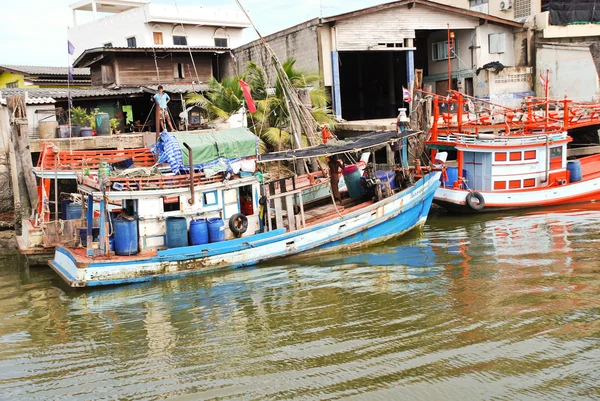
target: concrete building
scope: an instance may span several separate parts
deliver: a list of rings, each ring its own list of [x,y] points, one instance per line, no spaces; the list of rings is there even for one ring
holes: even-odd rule
[[[545,74],[547,69],[550,74],[550,97],[560,99],[567,95],[570,99],[581,101],[600,101],[600,81],[589,46],[600,41],[600,24],[593,20],[599,18],[590,10],[587,20],[570,20],[569,15],[552,22],[551,13],[561,13],[553,9],[553,2],[550,2],[550,10],[536,15],[534,20],[535,38],[535,66],[538,74]],[[544,91],[536,78],[536,92],[540,97]]]
[[[69,29],[68,37],[75,47],[75,58],[88,49],[103,47],[129,47],[154,48],[181,46],[228,48],[233,48],[242,44],[242,30],[251,25],[241,11],[223,10],[200,7],[190,7],[156,4],[150,4],[150,0],[82,0],[70,5],[73,15],[73,27]],[[92,13],[93,21],[78,25],[78,16],[80,12]]]
[[[450,52],[452,87],[473,95],[501,101],[506,104],[512,104],[524,94],[532,94],[532,72],[527,68],[530,43],[522,23],[482,13],[425,0],[401,0],[326,18],[318,18],[266,37],[267,41],[282,61],[291,57],[296,59],[298,68],[322,74],[325,86],[331,90],[335,115],[346,120],[380,119],[396,116],[398,108],[403,106],[402,87],[411,88],[415,68],[423,69],[426,90],[445,95],[448,88],[448,25],[454,35],[453,48]],[[234,49],[238,70],[242,71],[247,62],[253,61],[269,70],[271,60],[260,42],[256,41]],[[499,62],[505,69],[500,73],[490,72],[486,69],[476,72],[490,62]]]
[[[467,9],[505,19],[516,20],[522,22],[526,21],[529,17],[540,13],[542,8],[542,3],[546,3],[549,1],[542,2],[542,0],[431,0],[438,3],[460,8]]]

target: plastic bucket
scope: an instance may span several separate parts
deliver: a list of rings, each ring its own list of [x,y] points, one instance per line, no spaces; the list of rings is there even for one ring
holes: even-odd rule
[[[69,138],[70,136],[70,129],[69,125],[59,125],[58,128],[57,132],[58,134],[58,138]]]
[[[137,219],[130,217],[118,218],[113,221],[114,233],[114,248],[116,255],[126,256],[138,253],[138,234]]]
[[[77,125],[71,125],[71,137],[80,137],[81,126]]]
[[[187,223],[186,218],[181,216],[177,216],[173,217],[168,217],[166,220],[166,244],[168,249],[188,246],[188,242]]]
[[[209,239],[210,243],[219,242],[225,240],[225,230],[224,221],[220,218],[208,218],[208,231]]]
[[[66,220],[73,220],[80,219],[82,215],[82,208],[81,204],[73,203],[71,203],[66,206]]]
[[[93,135],[93,129],[89,127],[84,127],[80,129],[80,136],[83,137],[92,137]]]
[[[570,173],[570,182],[578,182],[582,180],[582,173],[581,164],[579,160],[571,160],[567,162],[567,169]]]
[[[200,245],[209,243],[209,235],[207,221],[203,218],[198,218],[200,219],[192,220],[190,223],[189,233],[191,245]]]
[[[350,198],[356,199],[361,197],[361,174],[356,165],[351,165],[342,170],[342,172],[344,179]]]
[[[380,180],[382,184],[389,183],[390,187],[393,189],[397,188],[396,187],[395,172],[391,171],[383,170],[379,170],[377,171],[376,172],[376,177]]]

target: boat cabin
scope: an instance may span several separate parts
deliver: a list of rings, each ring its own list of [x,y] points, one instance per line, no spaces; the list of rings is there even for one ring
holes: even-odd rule
[[[452,139],[440,134],[437,141],[451,140],[456,142],[452,149],[457,151],[457,160],[454,167],[447,167],[448,179],[442,184],[446,187],[482,191],[491,191],[518,190],[555,185],[563,185],[569,182],[569,172],[567,168],[567,145],[572,139],[564,132],[547,135],[535,135],[523,136],[517,135],[497,136],[489,134],[474,135],[452,135]],[[462,163],[462,178],[459,182],[458,167]]]

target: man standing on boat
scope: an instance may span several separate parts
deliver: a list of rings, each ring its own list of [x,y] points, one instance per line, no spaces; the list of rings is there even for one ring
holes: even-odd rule
[[[167,105],[170,101],[169,95],[163,91],[163,88],[160,84],[158,87],[158,92],[153,96],[153,100],[158,110],[161,128],[161,132],[166,129],[165,124],[165,119],[167,122],[171,132],[177,131],[173,127],[170,119],[169,110]]]
[[[337,155],[334,155],[329,158],[328,165],[330,178],[331,190],[335,200],[339,203],[341,203],[341,196],[339,190],[339,169],[344,167],[343,161],[339,159]]]

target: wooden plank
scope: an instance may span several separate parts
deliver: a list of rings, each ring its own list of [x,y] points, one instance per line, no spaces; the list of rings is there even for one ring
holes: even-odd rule
[[[137,133],[135,134],[125,134],[110,136],[82,137],[72,138],[34,139],[30,140],[30,151],[33,153],[42,151],[45,143],[50,143],[56,146],[59,151],[70,150],[108,149],[123,148],[123,149],[144,148],[143,133]]]
[[[292,195],[288,195],[285,199],[287,214],[288,222],[288,226],[290,231],[295,231],[296,229],[294,209],[294,196]]]
[[[592,155],[600,153],[600,146],[586,146],[588,147],[576,148],[572,148],[567,150],[567,156],[570,157],[575,157]]]
[[[279,229],[284,227],[283,222],[283,218],[282,199],[278,198],[274,200],[274,205],[276,221],[276,228]]]

